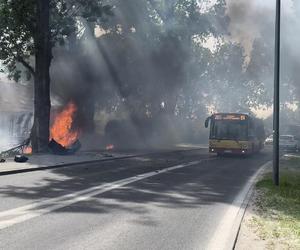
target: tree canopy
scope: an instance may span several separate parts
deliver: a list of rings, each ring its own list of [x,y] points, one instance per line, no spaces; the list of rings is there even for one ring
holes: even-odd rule
[[[52,57],[51,76],[51,85],[52,97],[58,99],[63,104],[72,99],[78,104],[82,127],[92,131],[95,112],[102,111],[120,117],[126,117],[142,128],[146,123],[169,124],[176,120],[195,121],[203,119],[211,110],[226,111],[250,111],[261,106],[270,107],[272,103],[273,55],[273,40],[270,34],[270,20],[261,28],[264,32],[254,39],[252,51],[245,50],[244,45],[233,41],[230,32],[230,21],[225,0],[218,0],[214,5],[207,7],[202,1],[192,0],[104,0],[100,1],[96,0],[50,0],[50,22]],[[0,58],[8,70],[11,78],[19,79],[23,70],[30,76],[35,75],[34,56],[36,52],[35,42],[36,8],[34,0],[18,0],[10,1],[0,0]],[[283,79],[287,87],[284,96],[292,99],[296,97],[291,90],[299,91],[296,83],[297,75],[297,57],[293,56],[294,67],[282,68],[286,73]],[[285,46],[286,54],[292,54],[290,47]],[[282,60],[288,60],[290,65],[291,60],[287,57]]]
[[[17,66],[20,64],[25,68],[28,76],[34,75],[35,69],[33,57],[36,51],[34,42],[36,37],[36,0],[14,0],[10,1],[4,0],[0,0],[0,59],[7,68],[11,79],[19,80],[22,68]],[[72,0],[50,0],[50,22],[51,40],[52,48],[58,44],[63,44],[70,35],[77,35],[82,27],[81,23],[83,19],[99,23],[103,20],[103,15],[112,15],[111,6],[107,5],[103,5],[102,1],[86,0],[88,1]]]

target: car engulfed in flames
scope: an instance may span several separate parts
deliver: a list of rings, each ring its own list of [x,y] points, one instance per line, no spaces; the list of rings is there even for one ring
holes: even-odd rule
[[[75,143],[78,140],[80,133],[79,129],[74,129],[74,121],[77,110],[77,107],[74,102],[70,101],[64,108],[63,110],[56,115],[55,114],[54,120],[50,129],[50,140],[52,139],[64,147],[68,147]]]

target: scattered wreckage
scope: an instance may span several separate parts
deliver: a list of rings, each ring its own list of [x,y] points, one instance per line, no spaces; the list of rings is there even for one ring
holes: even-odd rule
[[[28,161],[29,158],[25,155],[28,148],[31,148],[30,143],[30,139],[27,139],[15,147],[12,148],[8,150],[4,151],[0,153],[0,163],[2,163],[6,162],[5,158],[12,157],[14,157],[14,161],[19,163],[23,163]],[[80,140],[76,140],[71,146],[67,147],[63,146],[53,139],[51,139],[48,145],[49,154],[50,153],[56,155],[70,155],[74,154],[78,151],[80,150],[81,146]]]

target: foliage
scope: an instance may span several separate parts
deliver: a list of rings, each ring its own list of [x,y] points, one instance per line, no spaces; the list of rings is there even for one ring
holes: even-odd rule
[[[300,246],[300,187],[299,183],[300,175],[299,163],[300,164],[299,158],[290,158],[292,159],[281,161],[282,167],[280,185],[278,188],[273,185],[271,174],[266,175],[262,180],[258,182],[257,187],[260,194],[256,203],[258,210],[258,215],[253,219],[253,223],[259,234],[264,240],[271,241],[275,244],[279,243],[283,246],[289,249],[298,249]]]
[[[226,41],[223,36],[227,34],[229,20],[225,13],[226,7],[224,1],[218,1],[214,7],[205,12],[201,12],[199,4],[194,0],[160,1],[130,1],[125,2],[114,0],[116,16],[103,26],[110,32],[98,39],[101,46],[107,52],[110,63],[114,67],[113,74],[118,80],[112,80],[112,85],[116,87],[118,92],[129,104],[132,112],[144,116],[155,116],[163,114],[170,114],[191,119],[197,119],[207,114],[207,107],[212,106],[223,111],[225,106],[229,111],[249,111],[250,107],[257,107],[261,105],[270,105],[270,92],[262,75],[270,74],[270,71],[264,72],[260,64],[258,55],[261,51],[255,48],[254,57],[247,65],[246,61],[245,52],[240,44],[236,44]],[[213,37],[219,42],[215,51],[203,47],[202,42],[209,37]],[[270,64],[266,64],[267,71]],[[101,74],[106,75],[107,71]]]
[[[51,80],[52,94],[64,102],[74,99],[82,109],[82,114],[88,115],[92,120],[95,108],[122,115],[126,114],[133,120],[138,120],[142,127],[146,122],[155,121],[158,125],[169,124],[160,121],[166,119],[198,120],[207,115],[208,109],[212,107],[220,111],[248,111],[252,108],[262,105],[270,106],[272,78],[272,39],[259,38],[255,40],[251,57],[247,57],[241,44],[231,43],[228,38],[228,26],[230,21],[226,12],[226,4],[224,0],[218,0],[211,8],[203,9],[197,0],[101,0],[51,0],[51,23],[53,58]],[[0,56],[9,70],[10,76],[16,79],[20,77],[21,63],[31,75],[34,74],[34,62],[32,56],[35,52],[34,36],[35,26],[35,1],[31,0],[22,1],[18,0],[10,1],[0,0],[0,47]],[[210,37],[216,42],[215,50],[202,44]],[[100,35],[96,38],[93,31],[96,26]],[[105,17],[113,14],[112,18]]]
[[[125,1],[116,1],[111,2],[115,7],[115,16],[103,26],[110,32],[98,39],[99,46],[109,55],[106,64],[111,65],[114,69],[112,84],[129,105],[134,113],[152,117],[162,113],[179,114],[185,109],[182,105],[189,105],[190,101],[182,100],[186,98],[190,99],[189,95],[192,87],[196,85],[197,78],[205,71],[205,66],[197,72],[195,62],[206,66],[209,59],[200,54],[204,52],[209,57],[208,50],[202,50],[199,41],[212,34],[218,36],[226,33],[228,20],[225,14],[225,3],[221,0],[208,12],[202,13],[199,8],[198,1],[190,0],[166,1]],[[104,76],[108,72],[103,72]],[[186,109],[192,110],[192,107]]]
[[[0,0],[0,59],[9,71],[9,76],[17,80],[21,77],[21,69],[20,64],[26,69],[28,78],[34,74],[34,65],[32,57],[35,55],[36,21],[36,0]],[[52,48],[58,43],[63,44],[68,36],[80,31],[83,19],[93,22],[101,22],[102,15],[112,15],[112,8],[108,5],[103,5],[101,1],[87,0],[89,1],[77,0],[50,0],[51,21],[51,36]]]

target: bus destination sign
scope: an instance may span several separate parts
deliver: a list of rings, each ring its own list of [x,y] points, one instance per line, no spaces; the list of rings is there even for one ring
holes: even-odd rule
[[[219,114],[215,115],[215,120],[237,120],[241,121],[246,120],[246,115],[232,114]]]

